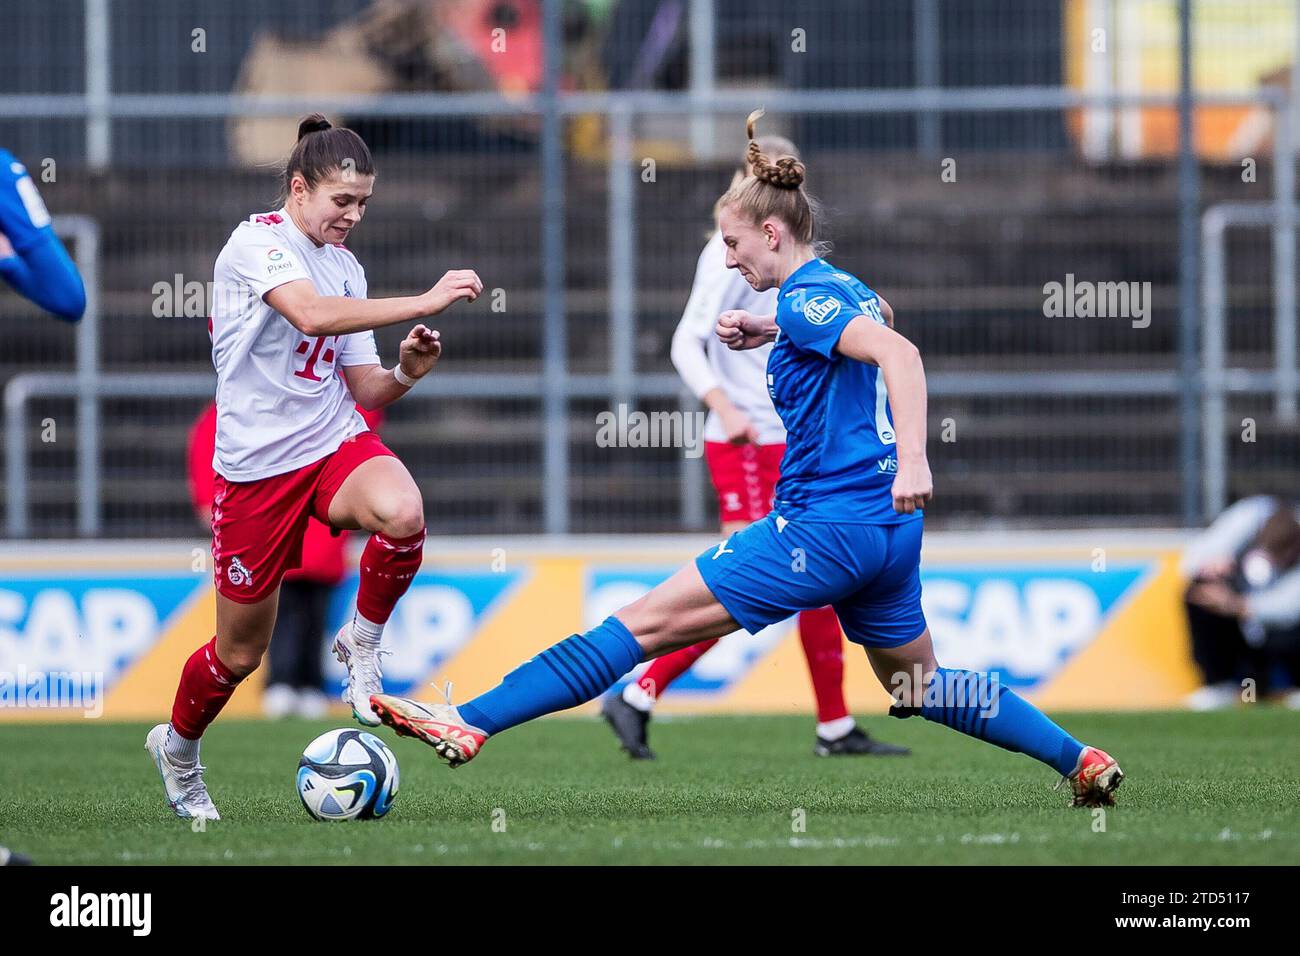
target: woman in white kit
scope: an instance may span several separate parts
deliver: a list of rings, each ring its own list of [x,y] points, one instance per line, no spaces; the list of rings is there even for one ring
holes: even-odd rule
[[[382,367],[372,330],[437,315],[459,300],[474,301],[483,285],[473,270],[450,270],[429,290],[417,296],[368,299],[365,272],[343,244],[364,214],[376,178],[372,157],[363,139],[315,114],[304,119],[283,175],[284,207],[252,216],[237,227],[216,260],[209,329],[218,379],[212,547],[217,598],[215,637],[193,652],[182,671],[170,720],[149,732],[145,746],[159,769],[171,809],[182,818],[219,819],[198,764],[200,738],[240,682],[257,668],[272,636],[282,575],[299,564],[308,516],[340,529],[363,529],[371,533],[361,558],[356,611],[334,640],[334,651],[349,669],[344,696],[359,723],[377,727],[369,695],[382,692],[378,650],[384,625],[421,564],[425,527],[422,495],[406,468],[366,425],[355,405],[371,410],[395,402],[434,366],[442,352],[438,332],[417,324],[402,343],[397,368]]]
[[[726,347],[714,333],[719,314],[739,309],[758,316],[776,313],[777,288],[757,293],[738,270],[728,270],[722,235],[715,229],[699,258],[690,296],[672,341],[671,359],[686,385],[710,409],[705,428],[705,456],[718,499],[724,538],[769,514],[787,435],[768,393],[766,367],[772,344],[740,352]],[[842,638],[838,618],[829,606],[799,614],[799,631],[813,686],[817,710],[816,755],[908,754],[908,749],[875,741],[855,723],[844,700]],[[717,642],[715,638],[655,659],[639,679],[603,701],[602,711],[628,754],[635,759],[653,759],[647,740],[647,726],[652,708],[665,689]],[[763,136],[757,141],[763,155],[799,157],[794,145],[782,136]],[[735,173],[733,186],[752,173],[746,161]],[[881,298],[882,311],[892,328],[892,311]]]

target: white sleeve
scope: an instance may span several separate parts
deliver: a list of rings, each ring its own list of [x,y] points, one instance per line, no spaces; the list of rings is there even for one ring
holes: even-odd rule
[[[1300,568],[1296,568],[1278,578],[1271,586],[1247,596],[1246,601],[1248,619],[1270,629],[1288,630],[1300,623]]]
[[[1255,495],[1234,503],[1217,517],[1206,530],[1188,545],[1181,558],[1180,568],[1184,577],[1192,579],[1207,562],[1222,559],[1234,559],[1262,528],[1276,506],[1275,500],[1268,495]]]
[[[378,354],[373,331],[367,331],[348,334],[342,337],[339,350],[339,365],[346,367],[366,365],[377,365],[382,364]]]
[[[699,257],[691,292],[682,317],[672,339],[670,358],[687,387],[698,399],[720,385],[707,356],[706,346],[721,313],[727,284],[717,272],[715,240],[711,240]]]
[[[338,364],[345,367],[382,364],[378,354],[373,330],[348,334],[342,337],[338,350]],[[368,285],[362,270],[358,284],[358,298],[368,298]]]
[[[233,235],[229,244],[228,266],[234,275],[253,289],[259,298],[278,286],[300,279],[311,281],[310,276],[299,260],[295,252],[282,243],[269,228],[245,223]]]

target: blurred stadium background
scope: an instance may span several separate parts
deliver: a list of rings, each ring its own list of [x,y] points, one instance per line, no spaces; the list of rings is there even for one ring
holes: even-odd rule
[[[19,570],[22,539],[199,539],[185,484],[185,434],[214,387],[204,313],[158,318],[158,300],[211,280],[213,260],[235,223],[275,202],[275,163],[288,152],[299,116],[318,108],[368,139],[380,169],[376,195],[354,245],[376,296],[423,290],[448,267],[475,267],[492,294],[442,321],[448,352],[432,380],[391,409],[384,435],[421,483],[435,536],[713,532],[717,517],[703,463],[674,449],[598,448],[596,414],[625,402],[647,411],[691,407],[667,357],[713,206],[740,158],[745,113],[765,105],[768,127],[798,142],[831,217],[832,259],[882,291],[927,360],[936,499],[926,518],[931,530],[1192,528],[1241,495],[1295,490],[1298,465],[1294,210],[1296,5],[1288,0],[1194,0],[1185,52],[1178,0],[434,0],[223,0],[48,0],[7,5],[0,38],[0,142],[26,162],[67,236],[92,292],[84,324],[65,327],[0,289],[0,386],[6,398],[2,543]],[[1044,285],[1067,280],[1151,283],[1151,319],[1045,317]],[[1191,96],[1180,100],[1180,53],[1191,62]],[[391,359],[403,330],[381,333],[381,353]],[[1255,421],[1259,440],[1238,441],[1245,417]]]

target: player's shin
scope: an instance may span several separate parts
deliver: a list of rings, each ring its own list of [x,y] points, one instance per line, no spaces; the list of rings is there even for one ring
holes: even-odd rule
[[[892,716],[907,717],[919,713],[922,717],[1011,751],[1025,753],[1053,767],[1066,777],[1075,771],[1083,746],[1034,706],[1000,682],[995,674],[944,668],[937,668],[925,688],[920,707],[896,705],[890,711]]]
[[[598,626],[581,635],[575,634],[541,652],[508,674],[497,687],[458,707],[460,718],[491,735],[551,712],[567,709],[596,698],[643,659],[643,650],[622,621],[612,616]]]
[[[799,632],[813,686],[819,725],[844,720],[849,714],[843,691],[843,642],[839,620],[832,608],[824,607],[801,612],[798,618]],[[848,730],[853,726],[850,720]]]
[[[173,733],[169,735],[167,750],[172,757],[189,762],[197,758],[198,741],[207,727],[221,711],[241,680],[217,657],[215,636],[211,641],[195,650],[184,666],[173,705],[171,723]]]
[[[360,560],[360,580],[356,602],[356,614],[339,631],[335,638],[333,650],[338,660],[346,665],[347,673],[342,699],[351,706],[355,719],[366,726],[378,726],[382,721],[370,702],[372,696],[383,694],[380,646],[383,630],[397,602],[408,589],[422,562],[425,528],[407,537],[392,537],[381,532],[374,533],[367,542]]]
[[[422,528],[416,534],[401,538],[390,537],[382,533],[374,533],[365,545],[359,565],[360,578],[356,603],[357,613],[353,623],[354,635],[361,640],[377,644],[396,603],[409,588],[413,578],[421,566],[426,529]]]

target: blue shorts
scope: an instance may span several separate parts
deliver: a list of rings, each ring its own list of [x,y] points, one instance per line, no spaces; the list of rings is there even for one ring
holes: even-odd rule
[[[849,640],[870,647],[895,647],[919,637],[927,627],[921,606],[919,566],[923,517],[893,525],[862,525],[788,521],[772,513],[696,557],[696,565],[711,592],[742,628],[752,633],[803,610],[832,605]]]

